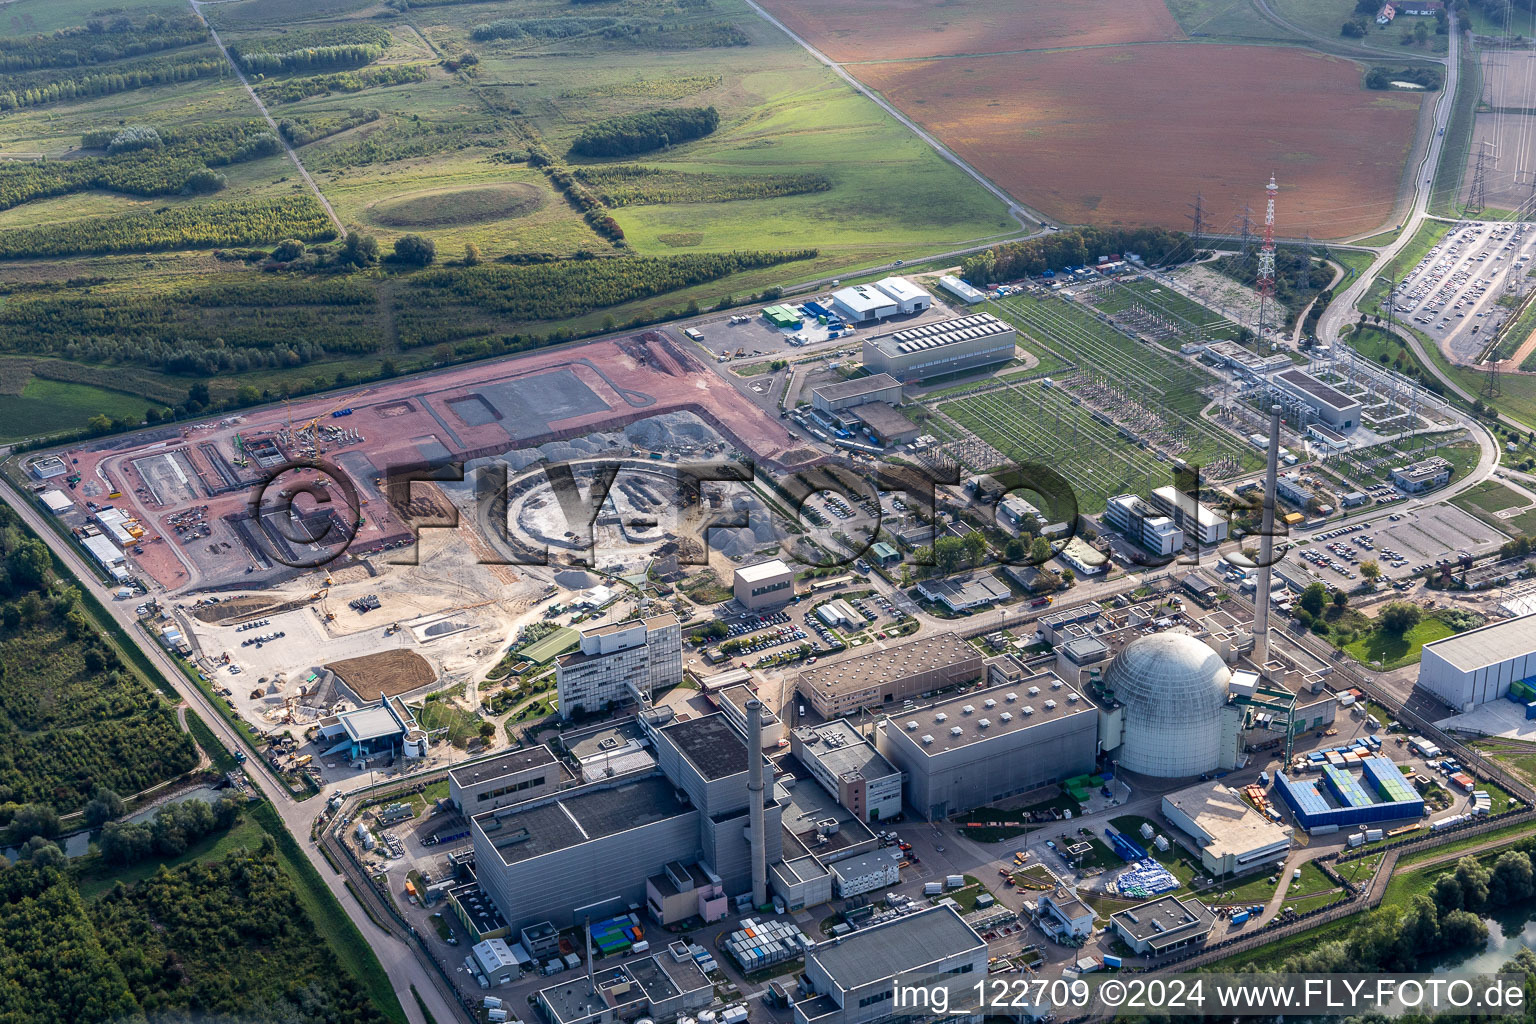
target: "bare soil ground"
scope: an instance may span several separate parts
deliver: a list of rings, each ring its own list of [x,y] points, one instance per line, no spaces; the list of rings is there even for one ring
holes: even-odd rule
[[[354,693],[366,700],[374,699],[381,693],[385,696],[395,696],[416,690],[435,682],[436,675],[431,666],[421,655],[409,650],[395,650],[374,653],[331,663],[324,666],[341,678]]]

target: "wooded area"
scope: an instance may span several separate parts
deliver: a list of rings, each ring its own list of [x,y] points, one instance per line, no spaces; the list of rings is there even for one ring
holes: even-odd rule
[[[591,157],[622,156],[652,151],[706,136],[719,126],[718,110],[712,107],[671,108],[628,114],[602,120],[586,126],[575,138],[570,148],[573,154]]]

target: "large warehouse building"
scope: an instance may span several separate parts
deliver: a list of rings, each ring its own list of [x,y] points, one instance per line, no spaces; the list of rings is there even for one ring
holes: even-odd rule
[[[1275,776],[1274,790],[1292,811],[1301,827],[1309,832],[1320,829],[1329,830],[1379,822],[1422,817],[1424,810],[1424,801],[1406,780],[1398,766],[1384,756],[1362,759],[1363,776],[1359,779],[1332,764],[1323,765],[1321,782],[1305,779],[1293,779],[1282,773]]]
[[[1244,873],[1284,858],[1290,849],[1291,830],[1271,821],[1221,782],[1203,784],[1163,796],[1162,812],[1171,824],[1190,836],[1200,851],[1204,869],[1214,877]]]
[[[870,373],[887,373],[901,381],[919,381],[927,378],[1006,362],[1014,357],[1016,332],[1012,326],[989,313],[980,313],[944,321],[940,321],[865,339],[863,346],[863,364]]]
[[[881,651],[802,671],[795,686],[822,718],[832,718],[884,703],[903,700],[980,677],[983,670],[983,658],[975,647],[949,632],[903,642]]]
[[[908,314],[928,309],[932,304],[932,296],[901,278],[889,277],[868,285],[856,285],[840,289],[831,295],[832,308],[845,319],[853,323],[869,323],[900,314]]]
[[[972,692],[924,708],[887,717],[876,728],[876,748],[906,774],[907,803],[919,817],[940,821],[952,814],[988,804],[1094,770],[1098,735],[1098,707],[1054,675],[1046,674],[1016,683]]]
[[[896,405],[902,401],[902,383],[888,374],[882,373],[819,386],[812,389],[812,407],[823,412],[837,412],[858,407],[867,403],[880,402]]]
[[[1482,627],[1424,645],[1417,685],[1459,711],[1466,711],[1484,703],[1506,697],[1514,683],[1522,682],[1536,688],[1536,613],[1488,624]]]
[[[1337,430],[1344,431],[1358,426],[1361,421],[1362,407],[1360,403],[1304,370],[1290,369],[1276,374],[1271,380],[1285,395],[1309,409],[1313,415]]]

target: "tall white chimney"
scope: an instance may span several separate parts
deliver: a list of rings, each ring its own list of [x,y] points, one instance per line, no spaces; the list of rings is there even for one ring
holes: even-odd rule
[[[1260,671],[1269,660],[1269,622],[1273,548],[1281,414],[1281,406],[1274,403],[1271,407],[1265,485],[1263,491],[1261,534],[1258,560],[1260,565],[1255,604],[1255,616],[1253,628],[1255,643],[1253,661]]]
[[[750,769],[748,785],[752,839],[751,857],[752,861],[753,905],[758,908],[768,903],[766,851],[766,830],[764,800],[765,785],[764,780],[762,737],[762,703],[755,698],[746,702],[747,726],[747,744]]]

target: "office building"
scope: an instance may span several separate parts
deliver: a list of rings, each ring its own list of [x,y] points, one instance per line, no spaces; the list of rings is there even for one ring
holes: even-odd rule
[[[968,693],[916,710],[891,715],[880,721],[876,731],[876,749],[904,773],[908,805],[918,817],[934,821],[1095,770],[1098,734],[1098,707],[1054,674],[1044,673],[1021,682]]]
[[[1526,614],[1516,618],[1497,621],[1463,633],[1426,644],[1423,648],[1417,685],[1458,711],[1467,711],[1479,705],[1508,696],[1512,688],[1525,688],[1518,695],[1525,699],[1523,694],[1536,686],[1536,614]]]
[[[1191,498],[1170,485],[1154,489],[1151,493],[1150,503],[1156,509],[1173,519],[1174,524],[1187,534],[1195,537],[1200,545],[1216,545],[1228,538],[1229,524],[1226,516]]]
[[[1010,360],[1014,357],[1016,329],[988,312],[923,325],[865,339],[863,346],[863,364],[870,373],[887,373],[899,380],[911,382],[947,374],[993,366]]]
[[[1395,485],[1406,493],[1416,494],[1439,488],[1449,483],[1453,468],[1449,461],[1439,456],[1433,456],[1404,467],[1396,467],[1390,470],[1390,478]]]
[[[1123,533],[1127,538],[1156,555],[1164,556],[1177,554],[1183,547],[1184,535],[1171,518],[1158,512],[1153,506],[1136,495],[1122,494],[1108,499],[1105,516],[1108,523]]]
[[[1182,897],[1170,894],[1111,916],[1111,925],[1116,935],[1137,954],[1157,956],[1194,944],[1203,944],[1213,929],[1216,918],[1213,912],[1193,896]]]
[[[1079,898],[1073,890],[1059,885],[1054,890],[1039,896],[1036,908],[1041,918],[1054,925],[1065,936],[1078,940],[1086,939],[1092,934],[1095,918],[1093,910]]]
[[[791,751],[821,785],[861,821],[891,820],[902,811],[902,774],[878,751],[873,743],[860,734],[845,719],[832,719],[820,725],[800,727],[790,734]]]
[[[579,710],[589,713],[599,712],[612,705],[628,702],[682,682],[682,642],[680,625],[675,615],[667,614],[582,630],[579,650],[557,659],[557,688],[560,714],[568,719]]]
[[[736,601],[745,609],[755,611],[784,604],[794,597],[794,571],[781,559],[773,559],[768,561],[741,567],[734,571],[733,591]]]
[[[982,608],[1012,598],[1012,591],[991,572],[972,572],[955,576],[922,580],[917,586],[919,594],[926,600],[942,604],[952,613],[960,613]]]

